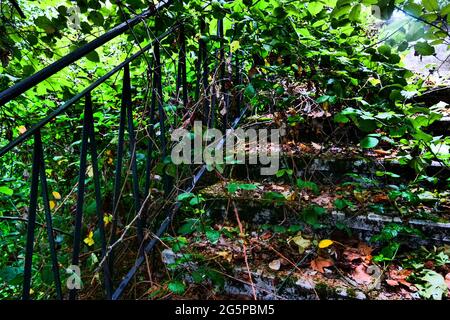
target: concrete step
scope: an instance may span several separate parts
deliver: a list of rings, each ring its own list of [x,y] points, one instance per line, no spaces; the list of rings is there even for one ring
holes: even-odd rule
[[[395,154],[380,155],[381,151],[366,151],[363,153],[357,153],[353,148],[345,148],[335,147],[326,152],[320,153],[312,153],[297,151],[282,152],[280,155],[280,169],[285,168],[295,168],[298,176],[311,180],[327,183],[337,183],[341,180],[345,179],[347,174],[352,173],[368,178],[379,178],[376,173],[385,172],[390,172],[400,176],[403,181],[413,180],[417,178],[417,172],[411,165],[403,164]],[[227,173],[232,178],[241,179],[245,177],[252,180],[258,181],[267,179],[271,179],[271,176],[261,176],[261,168],[269,166],[245,164],[227,165]],[[438,161],[430,161],[424,167],[422,174],[439,178],[439,183],[444,186],[448,184],[446,180],[450,178],[450,168]],[[390,181],[399,181],[399,177],[392,178],[388,173],[381,179],[387,183]],[[304,148],[310,148],[306,143]]]
[[[433,203],[424,202],[406,209],[392,204],[383,191],[367,190],[357,192],[343,189],[339,187],[329,187],[323,188],[316,194],[308,190],[297,190],[288,185],[261,184],[257,185],[257,190],[249,191],[241,190],[234,194],[228,192],[224,183],[218,183],[198,191],[207,199],[206,207],[210,216],[216,221],[234,219],[234,213],[229,201],[234,201],[242,220],[253,225],[299,224],[310,229],[310,224],[305,223],[305,209],[314,206],[320,207],[325,209],[318,219],[317,224],[324,228],[333,229],[337,227],[349,229],[361,239],[367,240],[382,230],[387,224],[395,223],[411,227],[422,232],[424,239],[416,237],[417,241],[425,243],[436,242],[450,243],[450,209],[449,197],[444,194],[441,199]],[[337,209],[336,201],[349,201],[350,206],[343,209]],[[276,193],[276,198],[272,195]]]

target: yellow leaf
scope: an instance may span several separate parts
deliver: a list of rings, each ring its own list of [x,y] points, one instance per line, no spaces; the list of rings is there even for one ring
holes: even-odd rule
[[[114,217],[110,214],[105,214],[103,218],[104,224],[106,226],[110,223],[112,222],[113,218]]]
[[[328,247],[331,246],[334,242],[332,240],[326,239],[325,240],[321,240],[318,245],[319,247],[319,248],[323,249]]]
[[[93,239],[93,231],[90,231],[88,235],[84,240],[84,244],[85,242],[88,246],[92,246],[95,243]]]
[[[294,201],[295,199],[295,192],[293,192],[285,196],[286,200],[289,201]]]
[[[24,134],[27,130],[25,126],[20,126],[19,128],[18,126],[18,131],[22,134]]]
[[[301,234],[300,234],[290,239],[298,246],[299,250],[299,254],[303,254],[307,248],[311,245],[311,241],[302,237]]]
[[[49,201],[49,205],[51,210],[53,210],[56,206],[56,205],[55,201]]]
[[[93,168],[91,165],[89,167],[88,165],[87,172],[88,177],[92,178],[94,174]]]
[[[231,53],[233,53],[240,48],[240,44],[239,41],[236,40],[232,42],[231,41],[230,48]]]
[[[61,197],[60,193],[59,193],[55,191],[53,192],[52,193],[53,197],[57,200],[61,200],[62,197]]]
[[[222,251],[217,253],[218,255],[219,256],[228,261],[229,262],[231,262],[233,257],[232,253],[231,253],[227,251]]]

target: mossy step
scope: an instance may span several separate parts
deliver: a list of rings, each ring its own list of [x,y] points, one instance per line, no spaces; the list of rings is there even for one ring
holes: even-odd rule
[[[313,270],[309,269],[291,274],[287,272],[276,272],[269,270],[260,269],[256,271],[251,271],[253,285],[255,289],[258,300],[371,300],[382,300],[386,299],[393,300],[404,300],[405,296],[400,294],[378,291],[362,286],[358,286],[348,281],[332,277],[328,277]],[[224,290],[227,294],[237,296],[244,296],[253,297],[253,292],[252,286],[248,280],[239,281],[239,279],[248,279],[248,272],[246,268],[242,266],[235,266],[234,278],[238,280],[227,279]],[[419,299],[418,294],[414,293],[409,295],[409,299]]]
[[[279,169],[288,168],[294,168],[299,175],[317,180],[324,180],[329,183],[334,183],[348,173],[356,173],[366,177],[376,176],[377,172],[391,172],[405,179],[415,179],[417,176],[417,171],[407,164],[402,164],[402,160],[399,157],[399,150],[394,148],[390,149],[361,150],[358,145],[344,145],[327,147],[314,143],[292,143],[280,147],[279,155],[280,157]],[[266,168],[270,165],[252,164],[248,164],[248,158],[245,164],[235,164],[227,166],[232,178],[236,178],[247,177],[253,180],[258,180],[270,178],[270,176],[261,175],[261,168]],[[432,160],[424,166],[423,173],[429,176],[437,175],[439,178],[439,182],[444,183],[446,179],[450,178],[450,168],[441,162]],[[254,154],[259,150],[249,150],[250,154]],[[389,175],[384,176],[389,180]],[[398,181],[398,177],[394,178]]]
[[[253,184],[233,181],[234,186],[251,186],[256,190],[239,190],[234,193],[227,192],[230,183],[218,183],[198,191],[207,199],[207,207],[210,213],[215,219],[219,218],[233,217],[230,201],[234,201],[243,220],[255,224],[278,224],[283,221],[293,224],[303,223],[304,219],[305,209],[316,207],[324,208],[326,213],[320,216],[320,224],[330,227],[338,225],[344,226],[358,233],[361,239],[367,239],[381,231],[383,227],[391,223],[406,225],[421,231],[425,237],[424,243],[431,241],[450,242],[450,213],[448,199],[448,195],[437,201],[440,209],[436,209],[436,205],[428,206],[422,204],[407,208],[407,210],[391,204],[385,192],[373,190],[357,191],[349,187],[322,186],[317,192],[306,189],[299,190],[288,185],[260,184]],[[378,213],[381,203],[382,204],[383,214]],[[338,210],[337,206],[344,206],[345,208]]]

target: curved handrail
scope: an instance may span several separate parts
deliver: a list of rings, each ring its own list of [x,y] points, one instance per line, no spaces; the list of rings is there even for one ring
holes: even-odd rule
[[[148,17],[152,16],[162,9],[171,4],[174,0],[162,0],[154,7],[118,25],[99,37],[74,51],[27,78],[0,93],[0,107],[7,103],[41,82],[78,60],[99,47],[125,32],[129,29]]]
[[[65,111],[71,106],[93,90],[123,68],[127,64],[131,62],[147,51],[152,48],[155,42],[160,41],[177,29],[181,25],[176,24],[165,32],[152,41],[152,42],[124,61],[109,72],[95,81],[81,92],[70,99],[62,105],[53,111],[46,117],[33,126],[28,130],[16,138],[7,145],[0,149],[0,159],[5,154],[31,137],[44,126],[56,117]]]

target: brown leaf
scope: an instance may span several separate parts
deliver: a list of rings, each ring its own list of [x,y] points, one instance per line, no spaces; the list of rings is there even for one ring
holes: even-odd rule
[[[370,263],[372,259],[372,257],[371,253],[373,252],[373,248],[372,248],[366,244],[361,242],[361,243],[358,244],[358,250],[363,257],[364,255],[364,259],[366,263]]]
[[[266,240],[270,239],[273,235],[270,231],[267,231],[263,233],[260,237],[262,240]]]
[[[352,262],[355,260],[362,259],[361,254],[357,253],[353,248],[349,248],[343,253],[347,261]]]
[[[385,194],[377,194],[373,196],[372,200],[374,203],[389,202],[389,199],[387,195]]]
[[[379,155],[384,155],[382,156],[389,155],[392,153],[390,151],[386,151],[381,149],[377,149],[373,150],[373,152]]]
[[[330,267],[334,265],[334,263],[332,260],[320,257],[316,258],[317,259],[312,260],[310,265],[312,269],[317,271],[321,273],[325,273],[324,267],[325,268]]]
[[[386,280],[386,283],[390,286],[398,286],[399,284],[399,282],[395,280]]]
[[[405,269],[399,270],[394,267],[391,267],[388,273],[389,280],[388,278],[386,281],[387,283],[392,286],[396,286],[400,285],[400,284],[406,287],[411,291],[416,291],[416,289],[413,284],[412,284],[406,280],[412,273],[412,270]],[[397,284],[393,285],[393,283]]]
[[[450,273],[448,273],[445,277],[445,281],[449,290],[450,290]]]
[[[366,271],[366,267],[363,265],[365,264],[360,264],[360,265],[356,267],[354,272],[353,272],[352,276],[355,281],[360,284],[370,284],[373,280],[373,279]]]
[[[333,207],[333,197],[329,195],[329,194],[325,192],[319,196],[313,199],[310,201],[319,206],[330,208],[329,209]]]
[[[276,271],[280,270],[281,265],[281,261],[278,259],[276,259],[269,263],[269,268]]]

